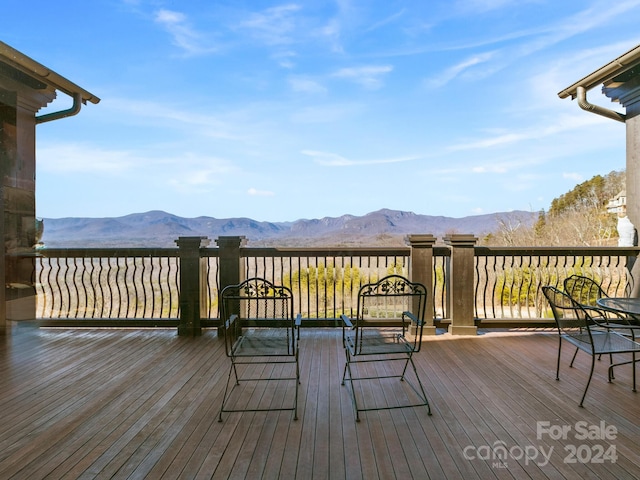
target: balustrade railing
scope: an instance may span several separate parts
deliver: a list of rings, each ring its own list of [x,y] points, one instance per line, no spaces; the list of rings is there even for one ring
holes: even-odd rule
[[[479,319],[498,319],[502,318],[535,319],[549,317],[547,303],[540,288],[546,284],[561,287],[564,279],[573,274],[583,275],[593,278],[602,284],[604,290],[611,296],[624,296],[630,292],[633,282],[629,267],[638,252],[634,250],[611,248],[576,247],[562,248],[542,247],[525,249],[517,247],[501,248],[475,247],[475,316]]]
[[[135,248],[81,249],[41,249],[34,260],[34,281],[36,297],[36,318],[50,325],[116,325],[127,324],[139,326],[178,325],[186,307],[184,288],[190,290],[196,304],[196,328],[218,325],[218,293],[234,276],[228,277],[229,264],[237,269],[236,278],[258,276],[292,287],[297,304],[295,309],[308,319],[327,320],[327,326],[343,313],[354,314],[359,286],[393,273],[411,276],[416,261],[412,248],[361,248],[353,249],[325,248],[249,248],[239,244],[231,255],[223,248],[196,248],[195,253],[205,266],[194,277],[195,286],[184,287],[180,248],[154,249]],[[638,248],[495,248],[474,246],[473,251],[473,272],[464,278],[473,278],[472,297],[463,299],[472,306],[473,320],[482,324],[525,324],[529,322],[552,321],[540,290],[543,285],[560,285],[567,276],[576,273],[596,278],[610,295],[622,295],[629,291],[632,283],[629,267],[638,254]],[[430,246],[430,276],[434,325],[456,322],[455,306],[460,300],[458,293],[465,290],[455,278],[455,245],[443,246]]]
[[[176,249],[130,249],[110,248],[106,249],[43,249],[36,258],[35,269],[35,281],[37,298],[36,317],[43,319],[83,319],[88,321],[92,319],[138,319],[145,320],[179,318],[179,283],[180,267]]]

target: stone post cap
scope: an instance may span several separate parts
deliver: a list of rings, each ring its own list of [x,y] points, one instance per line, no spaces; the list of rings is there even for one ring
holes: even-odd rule
[[[209,245],[210,241],[207,236],[181,236],[174,242],[180,247],[205,247]]]
[[[479,239],[472,234],[450,234],[443,238],[445,244],[455,246],[474,246]]]
[[[247,241],[246,236],[220,236],[215,240],[216,244],[220,247],[238,247],[246,245]]]
[[[410,234],[405,238],[412,247],[432,247],[436,242],[436,237],[431,234]]]

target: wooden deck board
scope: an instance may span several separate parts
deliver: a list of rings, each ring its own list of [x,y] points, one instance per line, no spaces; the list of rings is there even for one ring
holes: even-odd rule
[[[426,407],[361,413],[361,422],[356,424],[349,385],[339,385],[345,360],[338,329],[303,329],[300,360],[299,419],[295,422],[291,411],[226,413],[218,423],[218,411],[229,367],[222,345],[212,330],[197,338],[180,338],[171,330],[106,330],[39,329],[20,326],[0,340],[0,406],[3,416],[0,431],[0,478],[28,479],[49,478],[367,478],[483,478],[507,479],[640,478],[640,397],[631,390],[631,367],[617,367],[615,382],[607,383],[608,358],[598,362],[584,408],[577,407],[589,372],[589,358],[580,351],[575,368],[567,368],[573,350],[565,347],[559,381],[555,380],[557,337],[551,332],[489,332],[474,338],[443,335],[428,339],[415,359],[434,413],[428,417]],[[236,388],[239,402],[276,406],[289,405],[293,397],[293,381],[249,382]],[[466,458],[465,452],[476,455],[499,442],[508,449],[541,448],[553,451],[549,465],[540,464],[541,459],[507,458],[502,466],[496,459]],[[407,394],[394,378],[377,383],[355,385],[358,394],[377,404],[394,404],[407,400]],[[616,461],[566,463],[567,445],[582,446],[590,456],[599,445],[616,447]],[[596,426],[602,422],[618,430],[615,439],[576,439],[575,425]],[[566,439],[555,439],[537,432],[538,421],[571,429]],[[280,373],[291,366],[278,365],[255,369],[256,376]],[[363,365],[364,370],[386,371],[393,366]]]

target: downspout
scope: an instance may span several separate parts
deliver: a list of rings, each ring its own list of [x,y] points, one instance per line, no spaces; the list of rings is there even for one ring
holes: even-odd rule
[[[82,95],[78,92],[74,92],[73,97],[73,105],[68,109],[56,112],[54,112],[35,117],[36,124],[39,124],[75,115],[80,112],[82,104]]]
[[[576,96],[579,107],[586,111],[600,115],[614,120],[619,121],[624,123],[626,120],[626,115],[597,105],[592,104],[587,101],[586,94],[586,89],[582,86],[578,86],[576,89]]]

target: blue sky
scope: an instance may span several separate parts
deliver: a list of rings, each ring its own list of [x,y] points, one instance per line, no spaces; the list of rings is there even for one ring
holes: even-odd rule
[[[640,43],[640,0],[605,1],[601,0],[316,0],[285,1],[249,0],[67,0],[63,2],[35,0],[4,2],[0,39],[101,98],[100,104],[85,106],[79,115],[37,126],[37,214],[41,217],[105,217],[160,209],[181,216],[241,217],[277,221],[364,214],[384,208],[455,217],[518,210],[537,211],[548,208],[553,199],[593,176],[625,168],[625,125],[578,109],[575,101],[559,99],[556,93]],[[597,87],[589,92],[590,102],[616,109]],[[68,108],[72,101],[61,93],[45,112]]]

